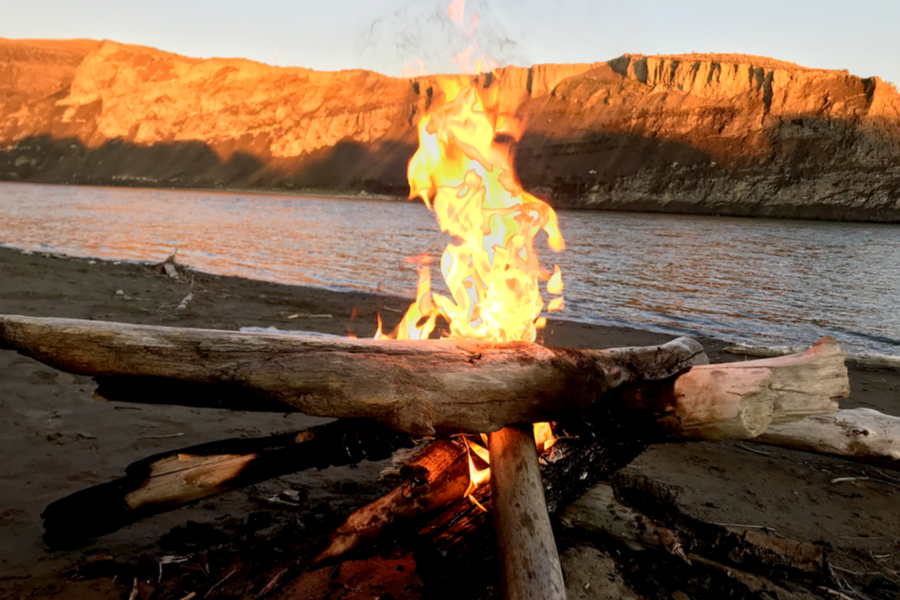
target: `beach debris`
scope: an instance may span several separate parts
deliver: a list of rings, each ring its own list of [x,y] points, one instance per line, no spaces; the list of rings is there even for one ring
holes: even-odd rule
[[[159,568],[159,574],[157,583],[160,583],[162,581],[163,573],[163,566],[169,564],[173,564],[182,563],[188,561],[187,557],[171,555],[167,556],[163,556],[158,562]]]
[[[288,572],[288,568],[283,568],[278,571],[269,581],[255,597],[257,600],[261,598],[273,590],[277,584],[280,579]]]
[[[167,257],[164,261],[153,266],[152,269],[157,275],[164,275],[176,280],[191,283],[193,282],[193,276],[182,266],[176,262],[176,257],[178,249],[176,248],[171,255]]]
[[[137,439],[167,439],[176,437],[180,437],[186,435],[182,432],[178,433],[161,435],[147,436],[142,436]]]
[[[320,314],[304,313],[296,313],[286,317],[287,320],[292,320],[300,318],[309,319],[332,319],[333,315],[324,313]]]
[[[190,302],[193,300],[193,294],[189,293],[175,308],[177,310],[185,310]]]
[[[210,588],[204,596],[204,598],[208,597],[214,590],[224,583],[233,576],[237,569],[233,569],[226,575]]]
[[[858,477],[840,477],[832,479],[829,483],[835,484],[847,482],[863,481],[867,481],[871,478],[863,476]]]

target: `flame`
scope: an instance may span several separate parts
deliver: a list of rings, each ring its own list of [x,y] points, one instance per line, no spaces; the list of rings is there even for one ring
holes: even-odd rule
[[[439,80],[444,102],[439,97],[418,124],[419,147],[408,166],[410,198],[420,198],[435,214],[441,229],[453,238],[441,255],[440,270],[450,295],[435,293],[431,287],[431,257],[429,253],[405,261],[417,264],[418,278],[416,301],[411,304],[397,328],[390,334],[383,333],[379,314],[376,339],[422,340],[432,335],[439,316],[449,324],[449,337],[496,342],[535,341],[537,330],[546,325],[540,282],[546,282],[545,291],[553,297],[547,306],[548,312],[564,308],[562,274],[556,264],[552,273],[540,267],[534,247],[534,238],[543,230],[550,248],[560,252],[565,246],[553,208],[523,190],[512,166],[512,146],[524,133],[524,122],[515,116],[516,99],[499,98],[499,86],[477,87],[460,78],[445,77]],[[482,434],[483,446],[464,437],[468,457],[470,482],[465,495],[478,505],[472,494],[490,479],[490,468],[476,468],[473,453],[489,465],[488,438]],[[469,72],[477,47],[474,36],[478,15],[473,12],[471,22],[472,44],[455,57],[462,72]],[[535,423],[534,428],[536,447],[543,453],[556,442],[550,423]],[[453,0],[447,9],[451,20],[460,28],[464,28],[465,0]],[[475,61],[475,73],[491,71],[499,65],[484,54]]]
[[[537,448],[539,453],[549,450],[558,440],[553,433],[552,425],[549,423],[543,422],[545,423],[534,423],[534,435]]]
[[[493,115],[472,85],[457,91],[458,81],[447,79],[445,95],[449,99],[422,118],[418,127],[420,144],[407,169],[412,197],[420,197],[434,213],[442,230],[454,238],[441,255],[440,268],[450,296],[431,291],[431,269],[426,260],[419,260],[417,296],[397,330],[389,336],[398,339],[425,339],[433,332],[438,315],[449,323],[450,337],[500,342],[536,340],[536,330],[545,323],[539,316],[545,306],[538,282],[547,281],[547,292],[558,296],[550,301],[548,310],[562,309],[562,277],[556,265],[552,274],[539,266],[533,242],[540,230],[547,234],[549,247],[558,251],[565,247],[554,210],[522,189],[511,166],[511,143],[520,138],[524,128],[521,121],[510,115]]]

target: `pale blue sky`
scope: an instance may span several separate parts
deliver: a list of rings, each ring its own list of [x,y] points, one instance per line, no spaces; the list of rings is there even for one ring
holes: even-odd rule
[[[587,1],[579,0],[468,0],[465,17],[467,24],[474,9],[481,14],[477,38],[482,50],[507,63],[524,65],[540,62],[590,62],[610,59],[624,53],[730,52],[765,55],[813,67],[847,69],[860,76],[876,75],[900,83],[900,0],[758,0],[736,1],[690,0],[672,1],[650,0]],[[470,41],[451,24],[445,9],[450,0],[337,0],[314,2],[299,0],[0,0],[0,37],[95,38],[147,45],[191,56],[245,57],[271,64],[303,66],[323,70],[366,68],[396,75],[417,57],[423,58],[431,72],[456,70],[449,59]]]

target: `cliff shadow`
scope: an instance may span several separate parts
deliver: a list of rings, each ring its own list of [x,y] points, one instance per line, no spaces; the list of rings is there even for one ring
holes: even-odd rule
[[[361,191],[402,196],[407,195],[406,166],[417,145],[411,142],[391,141],[368,145],[347,141],[299,157],[278,159],[267,155],[261,156],[242,150],[234,151],[223,158],[224,153],[201,141],[180,141],[140,145],[117,138],[90,148],[77,138],[55,138],[47,134],[22,138],[13,146],[0,151],[0,180],[43,183],[148,187],[265,189],[301,190],[310,189],[351,192]]]
[[[247,153],[235,152],[225,159],[205,143],[194,141],[180,141],[147,145],[134,144],[120,139],[112,139],[96,147],[89,147],[76,138],[53,138],[47,134],[20,139],[16,145],[0,152],[0,179],[8,181],[141,187],[218,187],[239,186],[264,167],[259,159]]]

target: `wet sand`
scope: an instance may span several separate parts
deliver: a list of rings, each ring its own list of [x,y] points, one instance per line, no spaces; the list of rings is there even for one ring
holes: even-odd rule
[[[0,566],[0,597],[127,598],[134,586],[127,574],[149,564],[154,570],[160,557],[184,552],[170,532],[192,520],[206,531],[264,541],[273,523],[301,523],[310,536],[388,489],[378,478],[382,462],[300,473],[227,493],[132,525],[79,549],[51,552],[43,545],[40,514],[46,505],[77,490],[121,476],[127,464],[152,454],[230,437],[253,437],[306,428],[326,420],[295,414],[250,413],[158,405],[128,405],[94,399],[91,379],[62,373],[6,350],[0,351]],[[842,570],[861,574],[857,581],[872,598],[896,598],[900,553],[875,564],[873,557],[900,551],[900,474],[832,485],[834,477],[869,475],[866,467],[799,452],[765,448],[762,455],[733,442],[655,445],[625,469],[680,488],[677,502],[685,512],[712,522],[765,525],[786,536],[832,544],[831,562]],[[197,273],[190,284],[154,274],[148,266],[58,257],[0,249],[0,313],[105,320],[174,326],[231,329],[250,326],[303,330],[364,337],[373,335],[379,310],[389,327],[398,320],[408,301],[359,293],[342,293]],[[617,588],[626,597],[652,597],[646,564],[651,562],[664,571],[679,571],[677,559],[656,552],[632,553],[613,544],[562,534],[559,540],[571,598],[599,598]],[[332,579],[324,572],[278,589],[273,594],[329,597],[340,582],[345,598],[370,597],[391,593],[396,598],[419,598],[424,594],[409,557],[402,555],[382,559],[396,578],[364,586],[350,564]],[[672,337],[639,330],[554,321],[543,333],[546,345],[598,348],[659,343]],[[852,394],[843,407],[867,407],[900,416],[900,371],[852,366],[850,370]],[[140,597],[180,598],[192,591],[169,577],[189,577],[172,564],[157,581],[141,582]],[[299,508],[278,507],[265,500],[286,489],[302,490],[305,499]],[[723,352],[724,343],[704,338],[703,343],[713,362],[742,360]],[[222,578],[211,558],[205,574],[189,574],[215,582]],[[691,583],[672,578],[691,597],[701,597]],[[224,597],[240,597],[230,582],[216,590]],[[750,594],[755,583],[748,580],[735,583]],[[176,308],[189,293],[193,298],[184,309]],[[782,589],[779,597],[805,597]],[[248,529],[251,520],[268,526]]]

